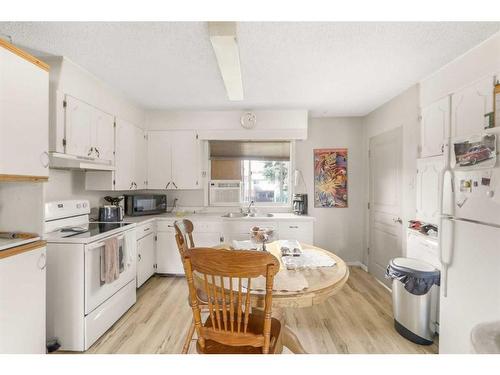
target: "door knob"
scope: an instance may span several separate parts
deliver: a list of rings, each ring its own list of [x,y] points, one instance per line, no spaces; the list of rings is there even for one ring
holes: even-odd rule
[[[396,223],[402,224],[403,222],[401,218],[399,217],[395,218],[393,218],[393,222]]]

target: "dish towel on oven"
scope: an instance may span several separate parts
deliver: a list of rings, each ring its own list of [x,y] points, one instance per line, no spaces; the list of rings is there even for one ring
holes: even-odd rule
[[[127,268],[131,266],[136,258],[136,246],[137,248],[136,231],[134,230],[129,230],[124,233],[123,245],[124,247],[124,261],[125,265]]]
[[[119,248],[118,239],[115,237],[111,237],[113,238],[106,239],[105,242],[101,264],[101,282],[106,283],[110,283],[118,279],[119,275]]]

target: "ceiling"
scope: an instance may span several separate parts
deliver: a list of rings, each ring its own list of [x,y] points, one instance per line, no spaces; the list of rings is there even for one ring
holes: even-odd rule
[[[238,22],[238,36],[245,101],[229,102],[210,42],[207,23],[200,22],[0,22],[0,33],[10,35],[15,44],[45,54],[66,56],[146,108],[157,109],[309,109],[313,116],[357,116],[366,114],[500,30],[500,22],[412,22],[408,23],[350,22],[317,23],[313,22]]]

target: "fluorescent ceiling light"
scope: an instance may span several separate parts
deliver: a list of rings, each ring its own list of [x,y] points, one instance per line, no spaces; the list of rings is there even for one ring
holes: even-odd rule
[[[243,100],[243,89],[239,54],[239,50],[236,33],[236,22],[208,22],[209,32],[210,38],[216,57],[229,100],[234,101],[238,101]]]

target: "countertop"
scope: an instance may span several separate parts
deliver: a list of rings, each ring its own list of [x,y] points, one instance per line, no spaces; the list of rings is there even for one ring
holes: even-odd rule
[[[194,222],[207,221],[218,221],[222,222],[241,221],[247,221],[251,222],[260,221],[258,222],[267,221],[314,221],[315,217],[304,215],[296,215],[292,213],[273,213],[274,217],[261,216],[255,217],[228,218],[223,216],[224,212],[219,213],[215,212],[209,212],[205,213],[192,213],[180,216],[178,216],[174,213],[168,213],[156,215],[134,216],[125,216],[123,220],[125,222],[140,224],[144,224],[151,221],[158,220],[174,221],[177,220],[188,219]]]

